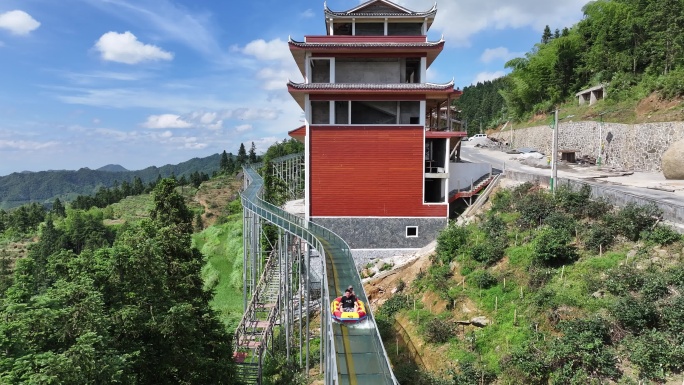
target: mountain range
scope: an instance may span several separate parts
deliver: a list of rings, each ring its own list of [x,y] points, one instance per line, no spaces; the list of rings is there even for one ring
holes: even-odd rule
[[[9,175],[0,177],[0,209],[7,209],[34,202],[41,203],[52,203],[56,197],[67,202],[74,199],[79,195],[89,195],[94,193],[101,187],[112,187],[125,181],[132,183],[135,177],[139,177],[145,184],[155,180],[159,177],[167,177],[174,175],[179,178],[183,176],[189,177],[192,173],[197,172],[211,175],[220,168],[220,154],[215,154],[204,158],[196,158],[174,165],[169,164],[161,167],[151,166],[141,170],[130,171],[119,165],[110,164],[95,170],[84,168],[77,170],[57,170],[34,172],[16,172]]]

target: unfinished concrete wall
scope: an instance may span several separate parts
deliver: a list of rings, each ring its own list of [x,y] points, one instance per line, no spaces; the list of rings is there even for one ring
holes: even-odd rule
[[[335,71],[335,83],[366,83],[370,84],[387,83],[401,83],[401,65],[398,59],[394,61],[385,61],[381,62],[377,61],[342,62],[340,61],[336,62]]]
[[[684,122],[643,123],[630,125],[626,124],[605,123],[601,129],[600,122],[588,121],[583,122],[561,122],[559,126],[559,150],[578,150],[578,156],[587,155],[598,157],[599,149],[603,146],[601,153],[602,164],[628,170],[643,171],[661,171],[662,154],[676,141],[684,138]],[[532,147],[547,154],[551,153],[551,145],[552,131],[548,125],[513,130],[513,147]],[[511,131],[490,135],[507,142],[511,142]],[[606,140],[610,133],[611,141]]]

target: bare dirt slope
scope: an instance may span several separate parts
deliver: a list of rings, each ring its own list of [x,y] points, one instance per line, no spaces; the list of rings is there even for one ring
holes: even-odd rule
[[[215,224],[216,220],[220,217],[228,214],[228,204],[237,198],[242,184],[232,176],[222,176],[202,183],[195,194],[191,199],[191,203],[203,207],[202,220],[205,228]]]

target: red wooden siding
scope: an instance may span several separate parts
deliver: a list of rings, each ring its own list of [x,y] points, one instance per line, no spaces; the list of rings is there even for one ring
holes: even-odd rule
[[[310,193],[311,207],[311,216],[360,216],[391,217],[446,217],[448,211],[446,205],[423,205],[423,128],[414,126],[310,126],[311,152],[310,161],[311,189]]]

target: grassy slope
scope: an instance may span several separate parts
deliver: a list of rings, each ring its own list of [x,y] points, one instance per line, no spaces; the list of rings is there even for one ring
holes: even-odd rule
[[[489,289],[480,289],[468,280],[474,270],[482,270],[484,266],[474,263],[466,257],[458,257],[451,266],[452,276],[445,285],[448,289],[437,290],[428,273],[414,282],[408,282],[408,297],[417,298],[416,309],[404,309],[398,313],[400,318],[409,320],[404,328],[409,331],[411,340],[433,359],[432,351],[441,352],[442,363],[431,365],[446,369],[455,368],[456,363],[475,362],[500,375],[504,374],[502,364],[512,352],[531,341],[552,339],[560,335],[554,322],[600,315],[609,320],[613,320],[612,310],[619,298],[609,293],[596,296],[591,294],[605,287],[605,282],[611,269],[624,265],[664,272],[675,266],[684,267],[682,241],[662,248],[649,243],[623,241],[600,255],[580,248],[580,257],[577,262],[547,269],[546,282],[535,288],[530,273],[533,264],[535,230],[521,230],[515,224],[518,214],[501,214],[508,227],[507,236],[509,240],[504,259],[487,269],[498,281]],[[475,316],[485,316],[494,323],[484,328],[466,326],[445,344],[426,342],[427,320],[437,317],[448,320],[468,320]],[[620,357],[626,376],[639,371],[630,366],[628,354],[622,353]],[[485,239],[475,223],[471,226],[471,238]],[[405,357],[397,359],[393,348],[388,350],[396,366]],[[497,384],[512,383],[516,381],[499,378]],[[394,347],[396,336],[391,336],[387,343]],[[669,259],[657,259],[658,255],[669,255]],[[460,284],[465,277],[465,288]],[[452,300],[455,306],[448,306]],[[579,245],[583,241],[575,239]],[[617,345],[623,350],[625,345]]]
[[[227,223],[210,227],[193,237],[195,246],[205,255],[207,262],[202,272],[206,287],[214,290],[215,295],[211,303],[212,307],[218,312],[220,318],[231,332],[235,329],[241,318],[243,309],[242,290],[242,255],[243,251],[242,234],[242,223],[240,215],[232,215]]]

